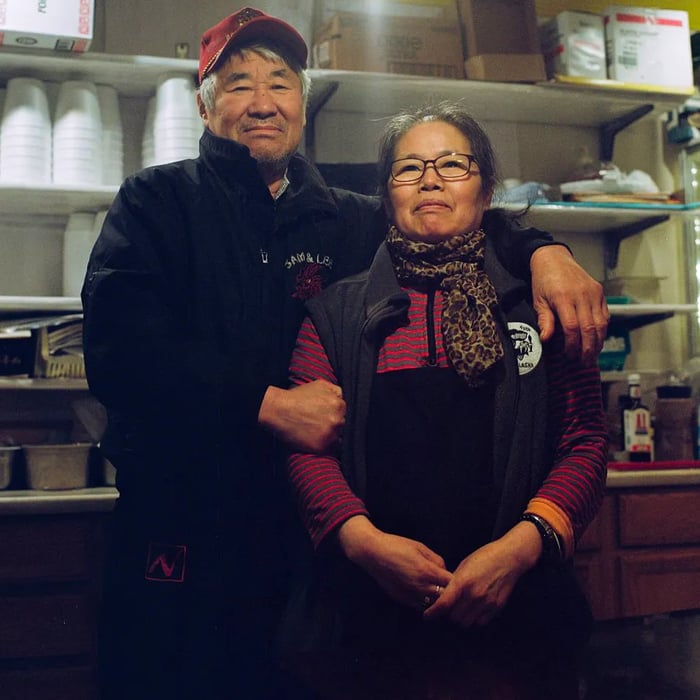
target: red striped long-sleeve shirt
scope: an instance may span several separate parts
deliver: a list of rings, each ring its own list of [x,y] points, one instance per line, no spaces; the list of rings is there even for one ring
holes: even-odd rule
[[[562,352],[547,351],[550,431],[556,441],[553,468],[526,509],[543,517],[554,527],[563,541],[567,555],[572,555],[576,541],[596,514],[603,496],[607,461],[607,432],[601,405],[600,380],[597,368],[587,368],[566,359]],[[341,471],[338,459],[334,456],[294,453],[289,458],[289,473],[305,525],[315,546],[319,546],[333,531],[349,518],[360,514],[370,516],[364,503],[352,492]],[[405,289],[411,299],[408,324],[400,327],[387,337],[379,353],[377,373],[423,367],[430,352],[438,366],[447,367],[449,363],[442,342],[430,342],[427,321],[427,295],[412,289]],[[301,328],[290,366],[292,384],[300,384],[317,379],[338,383],[313,323],[307,317]],[[437,292],[433,312],[433,339],[441,339],[442,295]]]

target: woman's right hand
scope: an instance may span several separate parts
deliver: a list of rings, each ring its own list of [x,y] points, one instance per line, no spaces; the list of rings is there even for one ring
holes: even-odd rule
[[[338,530],[338,541],[346,557],[366,571],[392,599],[407,606],[421,610],[433,603],[439,594],[438,586],[444,588],[451,580],[451,573],[446,570],[444,559],[423,544],[409,538],[386,533],[376,528],[366,516],[358,515],[347,520]]]

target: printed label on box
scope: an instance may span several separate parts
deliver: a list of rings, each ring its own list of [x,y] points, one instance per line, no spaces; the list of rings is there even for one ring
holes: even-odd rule
[[[81,52],[88,49],[93,36],[94,0],[36,0],[32,2],[25,0],[0,0],[0,43],[22,47],[43,48],[64,51]]]
[[[612,6],[605,10],[606,51],[609,78],[623,82],[693,90],[693,77],[690,38],[687,12],[622,6]]]

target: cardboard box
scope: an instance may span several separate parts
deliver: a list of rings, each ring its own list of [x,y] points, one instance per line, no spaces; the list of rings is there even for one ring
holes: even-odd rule
[[[455,0],[316,0],[316,26],[322,28],[337,13],[348,12],[395,17],[428,19],[454,22],[458,22],[458,14]]]
[[[473,80],[482,80],[498,82],[537,82],[545,79],[545,72],[543,59],[541,54],[531,54],[484,54],[471,57],[465,61],[465,68],[466,78]]]
[[[102,0],[105,32],[104,51],[111,54],[138,55],[150,55],[194,60],[198,58],[201,36],[204,31],[246,4],[233,2],[229,0],[207,0],[203,3],[190,0]],[[310,47],[312,42],[314,0],[258,0],[249,4],[257,9],[285,20],[296,28]]]
[[[467,78],[498,81],[533,82],[544,80],[546,76],[541,48],[534,0],[458,0],[458,9],[466,60],[465,69]]]
[[[334,15],[319,34],[313,52],[314,67],[319,68],[407,74],[459,79],[463,77],[462,51],[459,28],[456,24],[427,19],[384,17],[379,21],[369,16],[355,13],[339,13]]]
[[[559,75],[575,76],[596,79],[607,79],[607,74],[604,21],[602,15],[590,12],[564,11],[540,26],[541,49],[544,57],[546,73],[549,78]]]
[[[608,78],[626,83],[656,86],[693,91],[693,75],[688,15],[686,11],[646,8],[617,5],[607,7],[604,13]]]
[[[458,12],[463,34],[465,57],[487,54],[537,54],[541,53],[535,4],[534,0],[458,0]]]
[[[83,52],[88,49],[93,38],[94,0],[0,0],[0,45],[34,48],[73,52]]]

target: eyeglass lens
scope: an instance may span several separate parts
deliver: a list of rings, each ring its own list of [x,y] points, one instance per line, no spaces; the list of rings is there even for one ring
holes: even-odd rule
[[[421,179],[428,164],[433,164],[439,176],[445,179],[456,179],[469,174],[471,166],[475,159],[471,154],[447,154],[436,159],[426,160],[415,158],[408,158],[396,160],[392,163],[391,174],[392,178],[399,182],[413,182]]]

